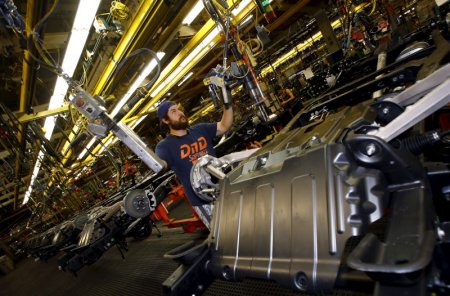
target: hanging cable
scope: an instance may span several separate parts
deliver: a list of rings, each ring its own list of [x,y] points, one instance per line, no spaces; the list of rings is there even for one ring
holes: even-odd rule
[[[54,69],[58,71],[62,71],[58,65],[50,55],[47,56],[46,52],[41,46],[39,43],[39,37],[38,39],[39,33],[41,31],[44,24],[47,20],[55,11],[59,3],[59,0],[54,0],[53,4],[52,5],[49,10],[44,16],[35,26],[30,34],[28,38],[29,41],[30,37],[34,44],[33,44],[37,50],[40,56],[47,65]],[[33,59],[34,57],[38,62],[42,62],[38,59],[36,59],[34,55],[30,54]],[[28,45],[28,49],[30,53],[31,53],[30,49],[32,49]],[[30,45],[30,43],[27,44]]]
[[[156,81],[156,80],[159,76],[161,67],[161,63],[155,52],[149,49],[145,48],[141,48],[136,50],[123,59],[117,66],[113,73],[112,74],[109,85],[104,92],[105,96],[106,97],[110,95],[111,94],[107,92],[114,86],[114,81],[117,75],[124,65],[128,63],[130,59],[134,57],[143,53],[147,53],[151,54],[157,63],[157,72],[152,79],[146,86],[147,89],[151,88]]]
[[[110,12],[111,16],[115,19],[121,21],[127,20],[129,18],[130,10],[127,6],[119,1],[112,1],[111,3]]]
[[[375,11],[377,6],[377,4],[376,0],[373,0],[372,3],[372,8],[369,14],[370,17]]]
[[[113,118],[116,122],[120,120],[138,101],[142,99],[142,96],[145,96],[146,94],[152,87],[157,80],[160,74],[161,70],[161,62],[157,56],[157,54],[151,50],[146,48],[141,48],[143,49],[139,49],[132,53],[121,62],[116,69],[117,70],[121,68],[130,58],[135,56],[144,52],[149,53],[153,56],[153,58],[156,62],[156,67],[157,67],[155,75],[153,75],[152,79],[145,85],[139,88],[133,97],[126,102],[118,113]]]

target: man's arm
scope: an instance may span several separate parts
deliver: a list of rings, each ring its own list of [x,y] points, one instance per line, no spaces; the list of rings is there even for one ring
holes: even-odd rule
[[[223,114],[220,122],[217,123],[217,131],[216,135],[219,136],[220,136],[227,132],[231,127],[233,123],[233,111],[232,107],[227,108],[229,109],[224,108],[223,110]]]
[[[158,156],[162,166],[163,166],[162,172],[164,172],[168,170],[169,169],[168,164],[163,158],[164,156],[164,150],[159,146],[159,142],[158,144],[155,148],[155,154]]]

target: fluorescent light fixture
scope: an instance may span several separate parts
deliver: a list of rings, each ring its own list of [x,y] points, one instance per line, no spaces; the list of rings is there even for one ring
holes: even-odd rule
[[[240,26],[246,26],[251,20],[252,22],[253,16],[254,15],[249,15],[249,16],[244,19],[244,20],[240,22]]]
[[[102,145],[103,146],[99,149],[98,154],[102,154],[105,149],[112,143],[113,137],[111,137]]]
[[[203,2],[202,0],[198,0],[197,2],[183,20],[182,23],[189,26],[195,19],[200,13],[204,8]]]
[[[141,116],[140,118],[133,122],[129,124],[129,126],[132,130],[133,129],[143,121],[148,115],[144,115],[146,116]]]
[[[214,27],[204,39],[191,51],[173,72],[163,81],[160,84],[151,94],[152,97],[156,97],[164,88],[168,87],[172,87],[177,81],[177,76],[183,71],[190,71],[185,67],[191,62],[200,60],[216,43],[213,41],[215,37],[219,35],[220,31],[219,27]]]
[[[178,86],[180,86],[186,81],[193,75],[193,72],[189,72],[188,74],[184,76],[184,77],[178,84]]]
[[[251,0],[244,0],[240,2],[239,2],[237,7],[236,8],[232,10],[232,14],[234,14],[236,16],[246,7],[253,1]]]
[[[157,88],[151,93],[151,97],[155,97],[166,85],[166,83],[165,82],[161,82]]]
[[[123,106],[129,99],[136,89],[141,85],[144,80],[151,72],[157,65],[156,59],[152,59],[147,65],[142,72],[141,72],[132,85],[113,110],[110,115],[113,117],[114,116],[118,113]],[[163,52],[158,52],[157,55],[158,59],[160,60],[164,57],[165,53]]]
[[[72,28],[68,44],[62,65],[63,72],[70,77],[72,76],[75,70],[86,42],[88,35],[101,0],[80,0]],[[58,77],[49,104],[49,110],[62,106],[68,89],[68,86],[66,82],[62,77]],[[34,182],[39,172],[41,165],[41,159],[43,155],[42,149],[38,155],[30,183],[22,204],[26,204],[29,200]],[[55,122],[54,115],[46,118],[43,129],[44,129],[46,138],[50,139],[53,133]]]
[[[156,88],[151,93],[152,98],[162,97],[166,91],[168,91],[171,87],[177,83],[179,78],[191,69],[193,67],[189,67],[189,64],[198,61],[203,58],[208,51],[215,46],[217,42],[213,39],[218,36],[221,30],[216,26],[209,33],[187,56],[183,59],[175,70],[157,84]],[[255,4],[250,0],[244,0],[239,3],[239,5],[231,11],[234,15],[238,15],[247,8],[249,12],[255,8]],[[129,125],[135,127],[140,123],[140,121],[138,120]],[[151,105],[147,110],[148,112],[152,107]]]
[[[93,138],[83,150],[79,155],[77,158],[77,160],[79,160],[83,158],[95,142],[97,138],[95,137],[93,137]]]
[[[307,40],[303,42],[298,44],[288,52],[279,58],[269,66],[261,70],[261,75],[265,75],[272,72],[274,68],[276,68],[281,64],[301,51],[311,46],[312,42],[319,40],[323,37],[321,32],[319,31]],[[335,29],[341,26],[340,18],[331,23],[332,28]],[[354,10],[354,11],[358,12],[367,6],[369,4],[366,3],[358,5]]]

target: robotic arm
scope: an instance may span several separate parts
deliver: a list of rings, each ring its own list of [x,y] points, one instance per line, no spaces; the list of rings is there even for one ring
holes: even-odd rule
[[[139,137],[136,133],[125,124],[121,122],[114,121],[106,111],[102,101],[97,97],[92,96],[80,87],[75,88],[75,95],[70,103],[74,105],[77,109],[93,122],[100,120],[101,124],[92,123],[88,125],[88,128],[95,134],[101,137],[105,137],[110,130],[129,148],[153,171],[157,173],[161,171],[164,167],[160,158],[151,150],[147,146]]]
[[[254,101],[259,110],[262,120],[267,121],[269,118],[266,110],[264,106],[265,96],[259,84],[256,73],[251,64],[249,54],[244,50],[240,51],[238,47],[239,37],[236,27],[231,22],[229,18],[230,11],[226,1],[203,0],[204,6],[211,17],[225,33],[225,38],[224,61],[223,67],[226,68],[228,47],[230,49],[236,61],[236,62],[232,64],[232,70],[237,77],[241,78],[250,96]],[[212,94],[214,101],[217,91],[214,86],[210,87],[211,84],[221,87],[223,83],[219,81],[214,82],[214,78],[213,81],[203,81],[208,88]]]
[[[230,76],[219,64],[216,68],[211,69],[207,77],[203,81],[204,85],[207,87],[213,101],[215,107],[218,108],[219,106],[219,100],[223,102],[225,108],[228,109],[232,106],[232,98],[229,85],[231,81]]]

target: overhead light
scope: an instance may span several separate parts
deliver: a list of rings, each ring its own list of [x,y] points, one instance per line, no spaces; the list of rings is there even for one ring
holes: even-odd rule
[[[102,154],[105,149],[112,143],[113,137],[110,137],[108,141],[104,143],[98,152],[98,154]]]
[[[83,150],[79,155],[77,158],[77,160],[79,160],[83,158],[95,142],[97,138],[95,137],[94,137]]]
[[[193,75],[193,72],[189,72],[188,74],[184,76],[184,77],[178,84],[178,86],[180,86],[186,81]]]
[[[91,27],[100,3],[100,0],[80,0],[71,31],[67,48],[65,53],[63,62],[61,66],[64,73],[71,77],[75,70],[86,42]],[[68,86],[66,82],[62,77],[58,77],[49,104],[49,110],[62,106],[68,89]],[[22,204],[26,204],[29,200],[34,182],[39,172],[41,165],[41,159],[43,155],[42,149],[39,153],[32,175],[28,189],[26,193]],[[43,129],[44,129],[46,138],[50,139],[53,133],[55,122],[54,115],[46,118]]]
[[[160,81],[155,89],[151,92],[150,97],[155,98],[158,96],[164,96],[164,93],[170,89],[177,82],[181,75],[183,75],[183,71],[190,71],[187,67],[190,63],[200,60],[210,49],[216,45],[217,41],[214,41],[214,38],[219,35],[221,31],[216,25],[209,33],[181,62],[176,69],[174,69],[170,75],[163,80]],[[250,0],[242,0],[238,5],[232,12],[236,16],[238,15],[247,8],[249,11],[255,8],[255,4]],[[146,110],[150,109],[150,107]]]
[[[300,52],[311,46],[315,42],[319,40],[323,37],[322,33],[319,31],[312,36],[307,40],[300,43],[295,46],[288,52],[279,58],[261,71],[261,75],[265,75],[268,73],[270,73],[280,65],[285,62],[289,59],[295,56]],[[366,2],[355,7],[353,11],[358,12],[368,6]],[[338,19],[331,23],[332,28],[335,29],[341,26],[341,21]]]
[[[145,116],[141,116],[140,118],[133,122],[129,125],[131,129],[133,129],[143,121],[148,115],[143,115]]]
[[[151,93],[151,97],[155,97],[166,85],[166,83],[162,81],[156,89]]]
[[[121,109],[135,91],[142,83],[144,80],[151,72],[157,65],[156,59],[152,59],[147,65],[144,69],[139,75],[131,86],[126,93],[115,107],[111,113],[111,116],[114,117]],[[159,60],[160,60],[165,56],[165,52],[159,52],[156,54]]]
[[[242,21],[239,26],[242,27],[246,26],[246,25],[252,21],[253,17],[253,15],[250,15]]]
[[[197,2],[183,20],[182,23],[189,26],[195,19],[200,13],[204,8],[203,2],[202,0],[198,0]]]
[[[253,1],[251,0],[244,0],[240,2],[239,2],[236,8],[232,10],[232,14],[235,16],[236,16]]]
[[[205,51],[207,51],[216,44],[212,42],[215,37],[219,35],[220,31],[219,27],[214,27],[204,39],[188,54],[174,71],[163,81],[161,81],[157,88],[151,93],[151,97],[155,97],[163,91],[166,86],[172,87],[176,82],[176,76],[180,74],[184,70],[186,70],[186,66],[193,61],[203,58]]]
[[[220,31],[219,27],[214,27],[209,33],[181,62],[170,74],[170,75],[156,83],[156,88],[151,92],[150,96],[154,98],[158,96],[163,97],[165,93],[174,85],[175,85],[183,74],[190,70],[186,66],[190,63],[200,60],[207,52],[217,44],[217,41],[214,41],[214,38],[219,35]],[[239,15],[246,7],[250,11],[255,8],[255,4],[250,0],[242,0],[239,4],[232,12],[235,15]],[[133,129],[148,116],[146,115],[129,123],[129,127]],[[143,112],[150,111],[156,107],[153,105]],[[109,145],[105,145],[107,148],[118,140],[115,136],[114,141]],[[182,23],[185,23],[184,19]],[[200,11],[196,14],[200,13]]]

